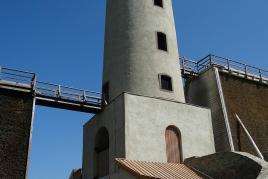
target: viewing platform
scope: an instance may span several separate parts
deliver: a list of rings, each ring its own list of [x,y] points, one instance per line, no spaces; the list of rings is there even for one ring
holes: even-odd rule
[[[181,57],[180,60],[181,65],[182,75],[185,78],[192,78],[204,72],[212,67],[216,67],[222,72],[229,73],[229,74],[248,79],[254,81],[259,82],[264,84],[268,84],[268,71],[249,65],[240,62],[210,54],[204,58],[198,61],[190,60],[184,57]]]

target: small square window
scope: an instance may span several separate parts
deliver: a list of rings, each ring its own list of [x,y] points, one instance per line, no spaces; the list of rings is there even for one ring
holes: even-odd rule
[[[160,77],[160,85],[161,89],[169,91],[173,91],[172,80],[172,78],[170,76],[166,75],[159,75]]]
[[[164,8],[163,7],[163,0],[154,0],[154,5],[157,6]]]
[[[168,51],[167,43],[167,39],[166,34],[165,34],[161,32],[157,32],[157,38],[158,48],[159,50]]]

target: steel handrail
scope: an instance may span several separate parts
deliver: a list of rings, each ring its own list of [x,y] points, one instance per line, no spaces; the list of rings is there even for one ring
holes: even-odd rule
[[[16,69],[8,68],[1,66],[0,67],[2,70],[6,70],[18,72],[26,74],[29,74],[34,75],[35,73],[27,71],[18,70]]]
[[[25,76],[20,74],[16,74],[8,72],[3,71],[0,73],[14,76],[21,77],[31,79],[31,77],[29,76]]]
[[[247,76],[257,76],[261,80],[265,78],[268,78],[268,70],[261,69],[257,67],[243,63],[230,59],[211,54],[210,54],[198,61],[194,61],[197,64],[197,67],[192,69],[194,73],[200,73],[206,70],[212,66],[215,66],[222,67],[229,71],[235,71],[244,73]],[[181,62],[181,65],[183,70],[193,66],[190,63],[194,62],[193,61],[185,58],[180,58]]]
[[[35,73],[20,70],[9,68],[7,68],[0,66],[0,82],[2,79],[2,83],[7,82],[14,83],[14,85],[17,84],[22,87],[26,85],[32,90],[37,97],[40,97],[50,99],[55,99],[56,101],[61,100],[70,100],[76,103],[83,103],[91,105],[96,105],[101,106],[102,104],[102,94],[98,92],[94,91],[71,87],[69,86],[51,83],[49,82],[39,81],[35,80],[37,79]],[[17,85],[15,86],[18,87]]]

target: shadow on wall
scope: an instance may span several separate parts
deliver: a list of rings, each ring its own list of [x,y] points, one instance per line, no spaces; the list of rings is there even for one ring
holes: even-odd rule
[[[268,161],[268,152],[264,152],[263,155],[265,160]]]

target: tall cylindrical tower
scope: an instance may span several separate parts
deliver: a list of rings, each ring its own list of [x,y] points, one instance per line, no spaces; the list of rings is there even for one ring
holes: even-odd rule
[[[103,91],[107,101],[111,101],[123,92],[127,92],[144,96],[156,97],[170,99],[182,102],[185,102],[182,81],[180,72],[178,51],[176,34],[172,6],[172,0],[108,0],[107,5],[105,41]]]

